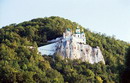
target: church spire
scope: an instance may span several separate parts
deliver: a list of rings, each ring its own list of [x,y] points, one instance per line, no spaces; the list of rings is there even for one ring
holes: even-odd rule
[[[84,33],[84,30],[83,27],[81,33]]]
[[[80,29],[78,25],[76,29],[76,34],[80,34]]]

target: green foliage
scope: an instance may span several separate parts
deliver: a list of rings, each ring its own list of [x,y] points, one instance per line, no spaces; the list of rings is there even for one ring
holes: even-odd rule
[[[97,83],[103,83],[103,81],[101,77],[100,76],[96,76]]]
[[[63,82],[73,83],[119,83],[119,79],[121,71],[125,69],[130,67],[129,64],[129,57],[130,51],[128,50],[126,65],[125,64],[125,59],[124,59],[127,52],[127,49],[129,45],[126,42],[118,40],[113,37],[106,36],[105,34],[95,33],[87,29],[83,30],[85,31],[86,39],[86,43],[94,47],[99,46],[100,47],[105,59],[106,65],[105,65],[101,63],[93,64],[93,65],[86,62],[83,62],[79,60],[73,60],[73,61],[68,59],[62,60],[62,57],[58,56],[58,54],[55,55],[55,57],[46,56],[42,57],[39,53],[38,55],[37,47],[43,45],[48,44],[47,41],[53,39],[57,37],[61,37],[66,28],[70,28],[73,33],[78,25],[82,29],[83,27],[74,22],[71,22],[70,20],[59,17],[55,17],[54,16],[47,18],[48,17],[34,19],[17,24],[12,24],[8,26],[6,26],[0,29],[0,82],[5,83],[16,83],[14,82],[23,83],[23,82],[30,83],[65,83]]]
[[[121,75],[121,79],[122,77],[121,82],[122,83],[130,83],[130,44],[128,50],[126,57],[125,66],[124,70],[122,70]]]

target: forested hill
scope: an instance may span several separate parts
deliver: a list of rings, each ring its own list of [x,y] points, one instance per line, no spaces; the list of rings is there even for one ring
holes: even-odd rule
[[[81,62],[80,60],[68,61],[62,60],[59,56],[55,55],[55,59],[49,56],[43,56],[43,57],[39,54],[37,54],[37,47],[40,46],[47,44],[47,41],[62,36],[62,34],[66,28],[71,28],[74,32],[77,26],[81,27],[79,28],[83,28],[83,27],[76,23],[64,18],[51,16],[53,17],[50,17],[40,18],[29,20],[31,21],[27,21],[17,24],[12,24],[8,26],[2,27],[0,30],[0,82],[28,82],[57,83],[62,83],[66,82],[71,83],[96,83],[94,82],[103,83],[119,83],[120,79],[120,74],[123,69],[125,69],[125,57],[127,53],[127,49],[129,46],[129,44],[123,41],[115,39],[114,37],[106,36],[105,34],[95,33],[94,33],[87,29],[85,29],[86,41],[86,43],[94,47],[98,45],[101,49],[103,53],[105,59],[106,65],[100,63],[92,65],[86,62]],[[34,48],[30,50],[29,46],[34,46]]]

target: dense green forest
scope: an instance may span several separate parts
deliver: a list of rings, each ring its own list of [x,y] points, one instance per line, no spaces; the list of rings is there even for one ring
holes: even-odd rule
[[[65,30],[66,28],[70,28],[74,31],[78,25],[81,28],[85,28],[80,25],[67,19],[52,16],[52,17],[39,18],[30,20],[31,21],[27,21],[17,24],[12,24],[1,28],[0,31],[0,83],[53,83],[120,83],[118,82],[125,83],[130,83],[129,80],[128,75],[130,78],[130,59],[130,44],[126,42],[122,41],[110,36],[106,36],[105,34],[91,32],[89,29],[85,29],[86,41],[86,43],[94,47],[99,46],[102,52],[105,59],[105,65],[101,63],[97,63],[92,65],[86,62],[82,62],[79,60],[64,60],[59,56],[55,54],[55,57],[49,56],[42,56],[38,54],[37,47],[41,46],[46,45],[48,40],[55,39],[56,37],[60,37]],[[31,49],[30,50],[30,46],[32,46],[35,48]]]

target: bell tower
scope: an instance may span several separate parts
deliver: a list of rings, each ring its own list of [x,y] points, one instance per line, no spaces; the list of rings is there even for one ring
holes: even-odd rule
[[[76,29],[76,37],[80,38],[80,28],[78,26]]]
[[[81,36],[83,43],[86,44],[86,39],[85,34],[83,29],[82,28]]]

